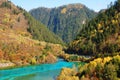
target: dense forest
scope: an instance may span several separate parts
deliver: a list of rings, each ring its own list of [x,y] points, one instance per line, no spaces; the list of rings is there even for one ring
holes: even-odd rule
[[[29,13],[25,12],[24,11],[24,15],[27,20],[28,18],[28,24],[29,26],[27,30],[32,34],[33,38],[38,40],[43,41],[54,43],[64,44],[63,43],[63,41],[56,35],[52,32],[48,30],[46,26],[45,26],[41,23],[35,20]]]
[[[58,80],[120,80],[120,0],[118,0],[113,4],[112,2],[109,6],[109,8],[99,13],[98,16],[87,23],[80,32],[76,39],[71,43],[68,49],[68,52],[80,54],[95,55],[97,54],[97,57],[96,57],[91,61],[90,62],[85,64],[86,65],[79,65],[79,67],[77,70],[74,66],[73,69],[65,68],[64,67],[57,79]]]
[[[60,37],[61,37],[64,42],[68,43],[74,39],[75,39],[75,37],[78,33],[82,27],[83,25],[84,24],[89,20],[93,18],[98,14],[92,10],[91,10],[84,5],[82,4],[68,4],[70,5],[65,5],[60,7],[54,8],[46,8],[42,7],[31,10],[30,13],[32,16],[47,26],[49,29],[50,30],[56,34]]]
[[[110,57],[98,58],[94,60],[89,63],[88,63],[83,66],[79,65],[78,71],[75,67],[71,69],[69,68],[63,68],[60,74],[57,79],[58,80],[120,80],[120,74],[119,76],[120,72],[120,57],[119,55],[112,57]]]
[[[112,54],[120,51],[120,6],[119,1],[113,4],[112,2],[109,6],[109,9],[107,9],[105,10],[100,12],[96,18],[95,18],[90,21],[85,25],[84,26],[77,36],[75,40],[70,43],[68,50],[68,52],[82,54],[92,54],[90,55],[95,54],[93,55],[100,54],[105,54],[107,53]]]

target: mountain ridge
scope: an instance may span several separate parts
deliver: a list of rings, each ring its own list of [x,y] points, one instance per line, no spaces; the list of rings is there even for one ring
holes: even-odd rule
[[[67,42],[68,43],[73,40],[79,31],[79,30],[82,26],[84,22],[84,25],[86,21],[91,19],[96,16],[96,13],[92,10],[89,9],[85,6],[79,3],[80,4],[74,4],[64,5],[59,7],[53,8],[49,8],[41,7],[34,9],[30,10],[29,13],[35,18],[47,26],[49,30],[50,30],[56,34],[63,39],[63,41]]]
[[[80,32],[77,36],[75,40],[70,43],[69,50],[67,51],[71,51],[70,50],[74,52],[74,51],[79,54],[93,54],[95,55],[102,54],[100,55],[105,54],[113,54],[120,51],[120,43],[119,39],[120,33],[120,13],[119,6],[120,8],[119,4],[118,6],[119,2],[120,1],[116,2],[115,1],[114,5],[110,5],[110,8],[109,8],[105,10],[100,12],[96,18],[94,18],[85,25],[85,26]]]

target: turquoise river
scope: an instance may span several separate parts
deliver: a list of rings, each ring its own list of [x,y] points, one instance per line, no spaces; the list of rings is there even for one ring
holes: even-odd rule
[[[79,65],[77,64],[79,63],[74,62],[67,62],[61,59],[57,59],[59,60],[55,63],[51,64],[45,64],[35,65],[22,67],[11,69],[4,70],[0,70],[0,80],[56,80],[56,78],[59,74],[62,68],[66,67],[71,68],[75,65]],[[84,64],[81,62],[81,63],[78,64]]]

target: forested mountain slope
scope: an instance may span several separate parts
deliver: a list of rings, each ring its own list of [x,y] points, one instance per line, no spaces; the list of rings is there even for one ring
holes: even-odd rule
[[[81,28],[82,28],[83,24],[84,24],[89,20],[95,17],[96,15],[96,13],[92,10],[91,10],[84,5],[80,4],[68,4],[70,5],[65,5],[60,7],[54,8],[46,8],[42,7],[31,10],[30,13],[32,16],[44,24],[52,31],[60,37],[67,43],[68,43],[73,40],[78,33]]]
[[[70,69],[66,68],[62,69],[62,70],[59,76],[58,76],[57,80],[120,80],[120,0],[117,0],[112,6],[110,3],[110,8],[109,8],[103,12],[100,13],[97,17],[93,19],[86,25],[84,27],[80,32],[76,39],[70,44],[68,51],[71,52],[81,54],[91,54],[89,55],[96,54],[101,54],[98,56],[94,58],[97,58],[93,60],[88,63],[87,63],[83,66],[79,65],[79,69],[78,67],[76,71],[76,68]],[[102,53],[102,56],[99,56],[101,55]]]
[[[34,19],[31,15],[21,8],[20,7],[16,7],[10,2],[3,2],[3,4],[1,0],[1,16],[0,14],[1,18],[0,19],[4,19],[0,21],[2,21],[2,22],[7,24],[9,23],[10,25],[9,26],[14,29],[20,28],[17,30],[21,29],[26,30],[31,34],[33,35],[31,36],[35,39],[36,39],[49,42],[56,43],[62,43],[62,40],[58,37],[55,35],[50,31],[45,27],[47,26],[45,26],[41,23]],[[5,19],[2,18],[5,17]],[[16,19],[16,23],[15,21]]]
[[[118,0],[119,1],[113,4],[111,3],[109,8],[103,12],[99,13],[97,17],[88,22],[82,29],[79,34],[73,42],[71,42],[68,50],[70,52],[74,52],[80,54],[99,54],[97,53],[105,54],[107,53],[112,54],[116,52],[120,52],[120,1]]]
[[[55,35],[51,32],[41,23],[40,23],[34,19],[31,15],[21,8],[20,7],[16,7],[14,4],[9,1],[5,0],[1,0],[0,3],[0,63],[12,63],[16,65],[25,65],[30,64],[45,63],[49,63],[54,62],[57,60],[55,55],[56,55],[62,51],[62,46],[61,46],[58,44],[51,44],[54,43],[62,43],[62,41]],[[2,65],[0,65],[0,69],[3,66],[4,68],[4,65],[1,66]],[[38,39],[39,40],[34,40],[34,39]],[[47,43],[49,42],[53,42],[51,43]],[[47,42],[45,42],[46,40]]]

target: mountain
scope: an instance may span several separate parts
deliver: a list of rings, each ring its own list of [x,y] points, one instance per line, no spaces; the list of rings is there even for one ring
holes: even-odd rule
[[[1,0],[0,3],[0,68],[3,67],[11,65],[9,64],[20,65],[34,64],[45,63],[51,63],[56,61],[57,59],[55,55],[59,55],[59,52],[60,54],[62,50],[62,46],[58,44],[52,44],[55,43],[62,43],[62,41],[54,34],[50,31],[41,23],[35,20],[31,15],[21,8],[20,7],[16,7],[12,2],[5,0]],[[51,42],[53,43],[50,43]]]
[[[110,4],[110,8],[99,13],[97,17],[89,21],[83,28],[77,36],[75,40],[71,42],[69,47],[68,50],[70,52],[74,52],[75,54],[75,52],[79,54],[107,54],[107,53],[112,54],[119,52],[120,52],[120,2],[119,0],[113,5],[114,4]]]
[[[103,12],[99,13],[97,17],[88,22],[84,28],[83,26],[83,28],[80,32],[76,39],[71,43],[69,47],[69,51],[73,51],[74,53],[83,54],[99,54],[98,56],[94,58],[95,59],[89,62],[90,63],[85,63],[85,65],[80,64],[78,69],[74,67],[72,69],[68,68],[63,68],[60,74],[57,79],[58,80],[120,80],[120,43],[120,0],[116,0],[114,4],[110,5],[110,8],[109,8]],[[92,57],[94,57],[93,55]],[[101,54],[103,55],[100,55]]]
[[[9,9],[10,9],[11,14],[6,13],[2,11],[1,13],[4,14],[5,13],[7,17],[8,15],[8,19],[12,19],[12,17],[9,15],[14,15],[12,16],[16,15],[17,16],[13,17],[14,18],[13,22],[16,18],[17,20],[17,21],[15,25],[13,24],[9,25],[14,29],[21,28],[21,29],[29,31],[33,38],[36,39],[48,42],[57,43],[62,43],[62,40],[58,37],[55,35],[50,31],[45,27],[47,26],[45,26],[41,23],[37,21],[28,13],[24,10],[22,10],[22,8],[17,7],[20,9],[18,9],[11,4],[9,3],[11,2],[6,3],[8,2],[5,2],[1,4],[1,7],[4,7],[2,8],[7,7]],[[20,24],[21,23],[23,24]],[[21,26],[23,27],[20,27]]]
[[[89,20],[95,17],[97,13],[92,10],[91,10],[85,6],[81,4],[68,4],[70,5],[65,5],[60,7],[54,8],[47,8],[41,7],[34,9],[30,10],[30,12],[29,13],[35,18],[41,22],[49,28],[49,30],[50,30],[56,34],[60,37],[61,37],[64,42],[68,43],[73,40],[81,28],[82,28],[83,24],[84,24]]]

